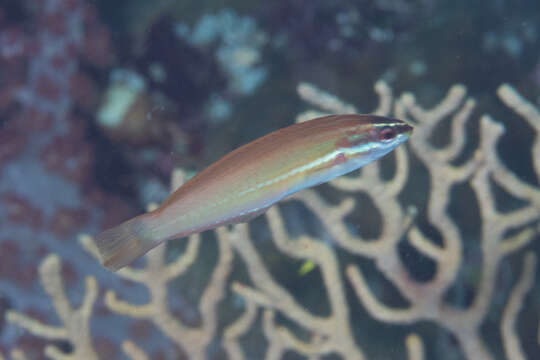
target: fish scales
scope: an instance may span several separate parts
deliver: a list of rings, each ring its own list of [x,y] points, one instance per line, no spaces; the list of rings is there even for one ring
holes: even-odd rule
[[[407,139],[413,129],[402,121],[374,115],[332,115],[289,126],[271,133],[238,148],[203,170],[179,188],[155,211],[139,216],[103,233],[96,239],[105,265],[114,270],[125,265],[151,248],[164,241],[232,223],[247,221],[265,211],[268,207],[290,194],[309,186],[313,186],[346,173],[382,156]]]

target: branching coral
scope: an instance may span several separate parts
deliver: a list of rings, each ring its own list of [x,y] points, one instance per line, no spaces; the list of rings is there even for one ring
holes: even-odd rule
[[[355,308],[360,306],[374,319],[383,323],[409,326],[407,334],[397,346],[405,349],[406,355],[396,357],[418,360],[428,358],[431,346],[425,334],[411,326],[419,322],[435,324],[453,336],[467,359],[495,359],[494,349],[480,331],[495,301],[501,262],[509,256],[521,259],[520,274],[506,296],[497,300],[501,317],[499,332],[506,359],[523,359],[527,357],[518,332],[518,317],[534,284],[537,260],[531,245],[540,232],[540,190],[537,184],[526,182],[508,168],[501,159],[497,146],[505,128],[488,115],[480,117],[478,146],[467,153],[467,121],[472,118],[475,102],[467,98],[465,86],[455,85],[440,103],[431,109],[422,108],[409,92],[395,99],[390,88],[381,81],[374,87],[381,100],[374,113],[397,116],[415,123],[415,130],[408,147],[395,150],[393,176],[386,176],[381,162],[366,166],[359,174],[334,180],[327,187],[345,195],[339,204],[331,204],[316,190],[301,191],[288,200],[300,201],[322,226],[332,241],[328,243],[313,235],[290,236],[283,210],[273,206],[264,216],[274,244],[284,257],[313,262],[319,270],[329,305],[328,315],[320,315],[304,305],[286,286],[278,281],[254,241],[253,224],[219,228],[216,232],[218,260],[199,300],[200,325],[189,327],[173,316],[167,302],[167,286],[173,278],[184,275],[198,257],[200,241],[198,234],[189,238],[185,251],[173,262],[165,263],[165,246],[160,246],[146,255],[146,268],[128,268],[117,273],[124,279],[142,284],[148,288],[152,300],[145,305],[134,305],[110,290],[105,294],[105,303],[110,310],[118,315],[148,320],[192,359],[207,359],[209,346],[218,340],[229,359],[249,359],[241,340],[259,324],[266,343],[259,353],[267,359],[284,359],[291,351],[310,359],[321,359],[330,353],[344,359],[367,359],[371,350],[360,346],[355,330],[359,326],[353,317]],[[58,258],[50,256],[43,263],[40,272],[45,289],[50,295],[64,326],[60,328],[47,326],[18,313],[10,313],[8,320],[40,337],[66,339],[72,343],[74,350],[70,357],[88,350],[88,359],[95,358],[88,331],[89,312],[95,297],[95,281],[88,280],[87,294],[81,310],[72,311],[62,289]],[[474,264],[467,263],[464,254],[468,245],[460,222],[450,212],[454,187],[468,185],[471,194],[467,202],[477,209],[479,262]],[[526,120],[535,133],[532,148],[532,168],[540,181],[540,113],[507,84],[499,88],[498,95],[505,104]],[[301,84],[298,90],[302,98],[321,109],[300,115],[298,121],[323,113],[356,112],[355,107],[308,84]],[[380,216],[380,230],[375,238],[369,238],[349,225],[360,193],[367,196]],[[406,206],[402,196],[420,162],[429,180],[429,195],[422,207]],[[479,269],[469,303],[460,307],[448,300],[448,293],[459,279],[459,271],[470,266]],[[402,297],[406,306],[388,305],[388,299],[375,289],[372,279],[359,265],[367,259]],[[416,279],[399,248],[404,243],[436,266],[432,277],[426,280]],[[225,297],[228,286],[243,300],[241,313],[226,325],[219,315],[217,306]],[[436,147],[431,142],[435,129],[450,117],[449,143],[443,147]],[[132,359],[150,359],[140,344],[125,340],[122,350]],[[494,186],[519,200],[524,205],[508,209],[499,205]],[[234,256],[246,267],[249,282],[232,277]],[[90,237],[82,237],[84,248],[97,256]],[[302,329],[302,333],[282,321],[280,317],[286,317]],[[356,299],[347,296],[346,289],[350,284]],[[179,171],[174,183],[177,187],[183,182]],[[335,248],[343,250],[350,256],[341,257]],[[69,330],[76,326],[87,330],[75,332]],[[425,214],[424,224],[417,220]],[[435,230],[426,231],[426,223]]]
[[[167,291],[168,283],[173,279],[183,274],[195,260],[199,251],[200,235],[196,234],[189,238],[187,247],[184,253],[171,263],[165,264],[165,246],[160,246],[153,250],[146,256],[147,266],[144,270],[127,267],[117,273],[124,279],[144,284],[149,289],[151,300],[147,305],[134,305],[119,299],[114,291],[108,291],[105,296],[105,304],[115,313],[140,319],[147,319],[151,321],[170,339],[184,350],[191,359],[204,359],[206,348],[214,338],[217,328],[217,303],[222,300],[230,271],[233,257],[232,250],[229,244],[223,240],[218,240],[219,252],[219,259],[208,284],[200,299],[199,308],[202,318],[202,325],[198,328],[185,326],[171,314],[167,301]],[[127,342],[123,345],[125,352],[131,354],[133,358],[145,358],[141,351],[136,349],[134,344]],[[172,189],[179,187],[183,182],[183,172],[177,171],[173,176]],[[84,242],[87,249],[97,257],[97,253],[90,238],[85,238]]]
[[[431,188],[427,208],[427,217],[442,235],[442,246],[436,245],[415,226],[407,233],[410,244],[437,264],[437,273],[430,282],[419,283],[413,280],[400,260],[396,244],[401,234],[394,224],[404,223],[404,214],[396,203],[396,194],[402,190],[405,181],[398,174],[408,174],[406,158],[399,150],[396,155],[397,168],[396,177],[386,185],[377,178],[378,164],[369,165],[360,177],[353,180],[346,178],[336,180],[333,185],[345,190],[359,190],[369,194],[384,218],[383,230],[378,240],[367,243],[360,238],[353,239],[342,229],[347,212],[339,208],[332,209],[323,204],[313,192],[303,192],[298,195],[325,224],[337,243],[351,252],[374,259],[379,269],[410,303],[407,309],[392,309],[379,302],[371,293],[367,283],[356,266],[347,267],[347,274],[359,298],[371,314],[378,320],[395,323],[409,323],[420,320],[432,320],[451,331],[458,340],[468,358],[487,359],[492,358],[480,336],[480,325],[486,314],[493,295],[497,266],[502,257],[518,250],[530,242],[538,232],[529,224],[539,219],[538,188],[521,181],[500,162],[495,146],[504,129],[487,116],[481,118],[480,144],[473,157],[460,166],[451,164],[463,150],[465,142],[465,120],[469,118],[475,102],[471,100],[465,101],[465,87],[457,85],[453,87],[443,101],[432,109],[426,110],[417,105],[412,94],[405,94],[395,103],[395,114],[401,118],[407,118],[416,122],[415,133],[410,142],[414,153],[429,171]],[[466,310],[459,310],[445,304],[443,297],[455,278],[461,264],[463,243],[458,227],[447,211],[452,186],[469,179],[476,194],[482,221],[482,247],[483,261],[482,274],[473,304]],[[536,142],[533,148],[533,157],[536,166],[540,153],[534,149],[538,147],[538,129],[540,118],[534,108],[507,85],[502,85],[499,91],[500,97],[528,120],[537,132]],[[510,213],[501,213],[496,208],[494,196],[490,189],[489,176],[500,186],[513,195],[526,201],[528,205]],[[438,149],[429,144],[429,138],[437,124],[452,113],[451,141],[444,149]],[[326,96],[307,96],[304,89],[304,97],[327,110],[334,101]],[[523,271],[527,277],[533,276],[535,255],[530,253]],[[382,99],[389,96],[390,90],[380,82],[376,88]],[[378,111],[386,114],[391,100],[382,100]],[[514,236],[507,236],[508,230],[524,228]],[[507,344],[510,340],[505,335],[502,340]],[[338,214],[338,220],[327,214]]]
[[[50,340],[61,340],[68,341],[73,345],[74,351],[67,355],[54,346],[50,345],[46,347],[45,353],[49,358],[62,360],[77,359],[86,359],[90,360],[98,358],[91,343],[89,322],[93,306],[97,296],[97,284],[95,278],[89,276],[86,280],[86,291],[81,306],[76,310],[72,308],[66,295],[60,272],[60,259],[55,255],[50,255],[40,265],[39,272],[43,287],[51,299],[55,310],[64,326],[59,327],[44,324],[25,315],[14,311],[9,311],[6,315],[7,320],[37,336]],[[18,354],[19,358],[25,356],[21,353],[12,354],[13,359]]]
[[[10,359],[15,360],[27,360],[27,358],[24,353],[24,352],[19,349],[15,349],[13,350],[12,350],[10,355],[11,355]],[[5,358],[0,353],[0,360],[4,360]]]
[[[368,241],[357,235],[352,236],[346,227],[346,218],[355,206],[352,197],[335,206],[328,206],[315,191],[304,191],[292,197],[302,201],[317,217],[338,245],[351,253],[374,260],[377,267],[408,301],[409,307],[405,309],[386,306],[373,295],[366,280],[357,266],[349,264],[346,273],[359,299],[371,315],[381,321],[399,324],[430,320],[450,331],[459,342],[467,358],[482,359],[493,358],[480,334],[480,327],[488,311],[493,295],[498,265],[504,256],[517,251],[529,243],[539,233],[533,224],[539,220],[538,189],[519,180],[500,161],[495,146],[504,129],[487,116],[482,117],[480,127],[480,145],[472,157],[459,166],[452,165],[465,146],[465,121],[469,118],[475,105],[473,100],[465,100],[466,92],[463,86],[457,85],[452,88],[445,99],[433,109],[427,110],[416,104],[412,94],[404,94],[394,105],[394,115],[416,122],[415,133],[410,142],[414,153],[429,171],[431,187],[427,207],[428,220],[441,234],[442,244],[438,245],[424,235],[418,227],[413,225],[406,235],[410,245],[437,264],[437,272],[429,282],[417,282],[409,273],[400,256],[397,246],[411,219],[400,205],[397,196],[403,189],[409,170],[408,159],[403,148],[396,151],[396,172],[392,180],[381,180],[379,163],[367,166],[358,177],[337,179],[330,185],[345,191],[360,191],[368,194],[383,219],[382,231],[377,239]],[[236,285],[235,290],[264,307],[275,308],[315,333],[322,333],[325,340],[315,349],[293,339],[288,331],[280,331],[289,347],[307,355],[314,353],[338,352],[345,358],[360,358],[360,351],[352,340],[346,324],[348,306],[343,300],[343,286],[336,268],[334,255],[326,245],[306,237],[293,241],[286,241],[287,237],[275,208],[267,216],[277,247],[289,256],[307,258],[319,265],[333,311],[326,323],[319,323],[284,294],[267,275],[260,275],[262,266],[254,262],[255,253],[246,253],[249,246],[246,241],[235,247],[250,269],[250,274],[257,289],[249,289]],[[470,181],[480,209],[483,263],[481,277],[472,305],[463,311],[444,302],[444,296],[455,280],[462,263],[463,240],[458,226],[448,213],[451,189],[455,184]],[[325,111],[339,113],[351,111],[353,107],[307,84],[299,86],[300,95]],[[526,206],[512,212],[502,213],[497,209],[489,178],[511,194],[527,202]],[[499,92],[502,99],[511,105],[537,129],[539,118],[532,107],[519,97],[507,84]],[[429,138],[438,124],[452,113],[451,141],[445,148],[439,149],[429,144]],[[378,83],[375,88],[382,98],[376,113],[389,115],[392,102],[390,89],[383,83]],[[510,358],[518,357],[521,351],[515,340],[515,331],[503,331],[503,342]],[[536,255],[528,253],[523,270],[524,278],[534,277]],[[522,301],[526,286],[516,287],[509,306],[516,308]],[[506,314],[515,321],[516,311],[507,310]],[[521,229],[516,235],[506,235],[512,229]],[[540,154],[534,151],[533,147],[535,165]],[[306,116],[300,115],[299,122]]]

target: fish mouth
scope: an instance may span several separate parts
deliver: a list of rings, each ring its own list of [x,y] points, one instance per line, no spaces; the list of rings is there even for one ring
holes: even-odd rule
[[[409,125],[409,124],[402,120],[396,119],[394,119],[395,128],[397,133],[408,138],[412,135],[413,130],[413,126]]]
[[[401,128],[401,133],[409,137],[411,136],[413,131],[413,127],[406,123],[403,123],[402,127]]]

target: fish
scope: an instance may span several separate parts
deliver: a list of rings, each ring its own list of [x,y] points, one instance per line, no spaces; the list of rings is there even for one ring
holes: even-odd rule
[[[237,148],[203,170],[186,182],[175,191],[155,210],[135,217],[97,235],[95,240],[103,265],[111,271],[115,271],[125,266],[163,242],[231,224],[247,222],[264,213],[269,207],[297,191],[318,185],[355,170],[387,154],[410,137],[414,127],[401,120],[375,115],[345,114],[325,116],[279,129]]]

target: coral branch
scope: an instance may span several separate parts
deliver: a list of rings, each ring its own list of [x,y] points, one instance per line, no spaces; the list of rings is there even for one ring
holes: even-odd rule
[[[466,121],[470,118],[475,105],[474,99],[466,99],[466,88],[460,84],[452,87],[444,99],[432,109],[425,109],[417,104],[414,95],[405,92],[395,103],[394,110],[397,117],[411,118],[417,123],[410,143],[412,150],[428,170],[430,178],[430,190],[426,217],[442,236],[442,245],[437,245],[421,233],[418,227],[412,226],[407,235],[410,244],[422,254],[432,259],[437,264],[437,272],[431,281],[420,283],[411,278],[396,251],[396,245],[407,226],[400,227],[395,224],[408,224],[407,217],[396,200],[408,175],[407,157],[396,151],[396,166],[399,173],[393,180],[395,186],[388,192],[379,177],[377,164],[366,166],[359,177],[337,179],[332,185],[346,191],[362,191],[369,195],[383,219],[382,234],[377,240],[367,243],[357,235],[353,236],[347,231],[345,217],[352,205],[334,207],[328,206],[312,192],[304,192],[294,197],[303,201],[318,218],[337,243],[349,252],[375,260],[378,268],[411,304],[405,309],[386,306],[373,295],[358,267],[349,265],[346,272],[358,297],[372,316],[379,320],[392,323],[410,323],[420,320],[433,320],[453,333],[463,348],[467,358],[492,359],[479,333],[479,328],[492,300],[497,268],[503,256],[516,252],[530,243],[537,233],[535,229],[527,225],[539,219],[538,188],[521,181],[502,164],[495,145],[505,129],[487,116],[482,116],[480,146],[474,155],[458,167],[452,163],[463,151],[466,137]],[[458,226],[447,212],[452,186],[470,180],[479,205],[482,227],[481,244],[483,257],[482,277],[472,306],[466,309],[456,309],[444,303],[444,293],[454,281],[461,262],[463,244]],[[498,212],[489,182],[490,177],[511,194],[531,203],[530,206],[506,213]],[[507,87],[498,92],[518,113],[527,118],[538,133],[538,112]],[[436,148],[430,144],[430,138],[439,122],[452,114],[449,144],[443,148]],[[381,96],[391,96],[390,92],[379,84]],[[521,228],[520,232],[506,238],[508,230]],[[309,103],[320,104],[316,99],[310,98]],[[380,100],[387,105],[388,99]]]
[[[518,313],[522,308],[525,296],[529,291],[534,283],[536,267],[536,256],[532,253],[527,253],[525,256],[524,263],[521,276],[518,282],[515,286],[508,301],[507,305],[504,311],[501,326],[501,330],[505,352],[508,359],[517,360],[525,359],[527,358],[521,349],[520,342],[517,336],[516,326]]]
[[[408,359],[411,360],[424,360],[425,356],[423,343],[421,339],[418,335],[414,334],[409,334],[406,339],[406,345],[408,353]]]
[[[300,83],[297,88],[297,92],[302,99],[310,103],[319,107],[324,111],[331,113],[340,113],[344,114],[357,112],[355,107],[351,105],[347,104],[343,102],[337,97],[328,93],[317,88],[311,84],[305,83]]]
[[[238,225],[229,234],[229,239],[238,253],[246,264],[252,281],[258,290],[250,289],[244,286],[234,285],[235,291],[264,307],[277,310],[294,320],[313,333],[321,334],[327,339],[324,347],[318,350],[324,353],[335,352],[340,354],[347,359],[363,359],[364,355],[355,344],[350,326],[348,305],[345,300],[343,286],[335,254],[324,244],[307,237],[296,240],[289,239],[283,225],[283,220],[276,207],[269,209],[266,215],[275,243],[280,250],[292,257],[311,260],[319,266],[327,292],[331,308],[331,315],[323,318],[310,313],[296,302],[293,297],[274,281],[263,265],[261,260],[249,239],[245,225]],[[308,350],[295,341],[280,341],[280,347],[270,346],[270,351],[279,353],[278,349],[284,344],[302,353]],[[314,350],[310,350],[306,355],[313,355]]]
[[[392,89],[383,81],[377,81],[374,86],[374,89],[379,98],[379,103],[376,109],[371,113],[383,116],[390,114],[393,102],[393,98]]]
[[[66,339],[67,337],[67,333],[66,328],[61,327],[57,327],[46,325],[23,314],[15,312],[9,312],[6,317],[8,321],[30,332],[34,335],[40,337],[51,340]]]
[[[358,297],[369,312],[373,316],[379,320],[387,322],[409,323],[418,320],[418,312],[415,308],[403,309],[396,309],[386,306],[377,300],[372,294],[365,279],[357,267],[353,265],[349,265],[346,270],[350,281]]]
[[[245,304],[246,306],[244,313],[224,330],[223,336],[224,340],[224,347],[228,355],[231,360],[241,360],[245,358],[238,339],[245,334],[253,324],[256,318],[257,312],[257,307],[254,302],[250,301],[246,298]]]
[[[184,274],[197,258],[200,242],[200,234],[190,235],[185,251],[171,263],[165,263],[165,251],[167,247],[163,244],[153,249],[146,256],[147,264],[145,269],[137,269],[126,267],[119,271],[118,275],[128,280],[138,282],[145,285],[149,290],[151,299],[149,303],[141,305],[135,305],[127,301],[120,300],[115,292],[109,289],[105,296],[105,303],[113,312],[138,319],[147,319],[151,321],[168,337],[194,359],[203,358],[207,346],[212,340],[217,329],[217,304],[225,295],[224,291],[231,268],[233,257],[232,249],[227,242],[221,239],[223,230],[218,230],[218,261],[212,273],[211,278],[200,298],[199,309],[202,319],[202,325],[198,327],[189,327],[183,324],[171,314],[167,302],[168,283],[175,278]],[[178,188],[185,177],[183,171],[174,171],[171,189]],[[88,238],[83,238],[85,247],[92,254],[96,254]],[[153,209],[157,205],[150,205],[149,210]]]
[[[130,341],[124,341],[122,345],[123,352],[127,355],[133,360],[148,360],[149,358],[141,349],[136,346],[136,344]]]
[[[41,264],[39,270],[40,277],[44,288],[50,297],[57,312],[64,326],[63,328],[48,326],[17,312],[9,311],[6,317],[8,321],[27,330],[35,335],[49,339],[69,341],[73,346],[73,352],[69,354],[65,354],[53,346],[47,346],[45,350],[45,354],[54,359],[98,359],[91,342],[89,322],[92,308],[97,296],[97,285],[96,280],[92,277],[87,277],[86,282],[86,291],[82,304],[78,310],[72,309],[66,296],[64,287],[60,273],[60,261],[57,255],[49,255]]]
[[[10,356],[11,360],[25,360],[29,359],[27,357],[22,350],[18,349],[15,349],[11,351]],[[3,355],[1,353],[0,355],[0,360],[4,360],[5,359]]]
[[[536,132],[535,142],[532,148],[533,160],[534,167],[539,181],[540,181],[540,112],[529,102],[522,97],[513,87],[508,84],[503,84],[498,88],[497,93],[499,97],[504,103],[518,114],[523,117]]]
[[[445,254],[444,249],[442,249],[438,246],[434,244],[428,239],[423,235],[417,227],[413,227],[407,235],[410,243],[412,245],[420,252],[425,255],[438,262],[443,262]]]
[[[266,338],[269,343],[267,353],[266,360],[280,360],[287,349],[284,342],[280,336],[276,336],[275,321],[274,322],[275,315],[274,311],[269,310],[264,311],[263,323],[263,328]]]

